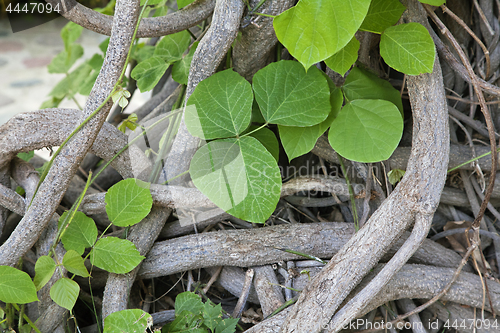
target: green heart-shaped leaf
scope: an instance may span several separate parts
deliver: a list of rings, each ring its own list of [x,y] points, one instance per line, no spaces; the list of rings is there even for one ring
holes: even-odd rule
[[[118,274],[124,274],[129,272],[137,266],[144,258],[139,252],[133,243],[127,240],[121,239],[114,237],[107,237],[98,240],[90,254],[90,260],[92,264],[104,270]]]
[[[51,63],[47,67],[49,73],[67,73],[76,61],[83,55],[84,51],[82,46],[78,44],[71,44],[68,48],[62,51],[52,59]]]
[[[61,240],[64,246],[67,251],[72,250],[76,251],[79,255],[83,254],[85,249],[93,246],[96,241],[98,233],[95,223],[91,218],[86,216],[84,213],[77,211],[72,220],[64,231],[61,237]],[[60,224],[67,218],[68,212],[64,212],[59,221]]]
[[[198,150],[191,161],[190,172],[193,181],[197,188],[218,206],[233,216],[252,222],[263,223],[273,212],[280,197],[281,185],[280,171],[274,158],[257,139],[250,137],[243,137],[239,139],[229,139],[213,141],[202,147]]]
[[[343,48],[329,58],[325,60],[326,65],[336,72],[344,76],[345,74],[350,68],[358,58],[358,51],[360,46],[359,42],[354,36],[349,43]]]
[[[275,18],[273,23],[277,37],[293,56],[302,63],[306,70],[310,66],[331,56],[344,47],[351,39],[362,23],[367,13],[371,0],[301,0],[297,5],[284,12]]]
[[[172,79],[181,84],[187,85],[188,81],[190,67],[193,56],[199,42],[195,42],[191,47],[188,54],[178,61],[173,64],[172,71]]]
[[[384,80],[369,72],[358,67],[354,67],[347,77],[344,84],[341,88],[348,102],[358,99],[381,99],[389,101],[396,105],[402,114],[403,112],[403,107],[400,92],[393,87],[388,81]]]
[[[56,268],[56,264],[52,258],[48,256],[42,256],[37,259],[35,266],[35,275],[34,282],[37,291],[39,290],[50,280],[54,273]]]
[[[63,264],[66,269],[71,273],[84,277],[88,277],[90,276],[85,266],[83,258],[75,251],[74,250],[70,250],[64,255],[63,260]]]
[[[132,70],[131,75],[137,81],[137,85],[141,92],[145,92],[153,89],[159,81],[165,72],[168,68],[170,64],[158,56],[154,56],[141,62]]]
[[[292,61],[281,61],[273,63],[258,71],[253,78],[253,86],[255,98],[266,121],[273,124],[277,124],[289,126],[309,126],[317,124],[325,120],[330,112],[329,91],[328,83],[319,70],[315,67],[310,69],[307,73],[299,63]]]
[[[245,79],[235,72],[230,69],[215,74],[199,83],[189,99],[187,104],[196,106],[190,108],[186,108],[185,115],[185,120],[187,128],[192,135],[207,140],[235,136],[239,134],[248,127],[250,122],[253,96],[251,85]]]
[[[150,184],[134,178],[130,178],[121,181],[111,187],[106,194],[105,198],[107,215],[112,223],[117,226],[124,227],[130,226],[140,222],[148,215],[151,210],[153,202],[149,187]]]
[[[412,22],[409,23],[387,28],[381,36],[380,47],[380,54],[388,65],[399,71],[408,75],[418,75],[422,73],[432,73],[435,57],[435,49],[433,40],[426,28],[418,23]]]
[[[74,281],[68,278],[61,278],[56,281],[50,290],[50,296],[55,303],[64,308],[71,311],[75,304],[79,294],[80,288],[78,284]]]
[[[396,106],[390,102],[382,100],[355,100],[345,105],[339,113],[337,117],[333,122],[329,132],[329,141],[331,146],[342,156],[351,160],[368,163],[381,161],[389,158],[397,146],[401,138],[403,129],[403,120]]]
[[[176,61],[181,59],[183,54],[187,49],[191,41],[191,37],[189,33],[185,30],[180,32],[165,36],[157,45],[154,52],[154,56],[158,56],[167,62],[172,63]]]

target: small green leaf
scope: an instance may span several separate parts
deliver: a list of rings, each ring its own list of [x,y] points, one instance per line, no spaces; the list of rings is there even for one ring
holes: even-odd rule
[[[440,6],[446,2],[446,0],[418,0],[422,3],[423,3],[435,6]]]
[[[50,288],[50,296],[53,301],[60,306],[70,311],[72,310],[75,304],[79,294],[80,288],[78,284],[74,281],[68,278],[61,278]]]
[[[197,188],[218,206],[233,216],[252,222],[264,223],[274,210],[280,197],[281,187],[281,179],[280,172],[275,159],[256,138],[246,136],[239,139],[229,139],[213,141],[202,147],[198,150],[191,161],[190,172],[193,181]]]
[[[78,38],[79,38],[82,33],[83,29],[83,27],[79,25],[72,22],[68,22],[62,29],[60,34],[65,46],[66,51]]]
[[[326,65],[336,72],[344,76],[347,71],[348,71],[358,58],[358,51],[360,46],[359,42],[354,36],[349,43],[343,48],[329,58],[325,60]]]
[[[212,306],[209,302],[205,302],[202,311],[202,315],[204,319],[204,325],[207,327],[213,332],[215,328],[222,319],[222,309],[221,304],[216,304],[218,305]]]
[[[178,9],[181,9],[186,6],[190,4],[196,0],[177,0]]]
[[[52,90],[48,95],[57,98],[61,99],[67,96],[71,97],[79,91],[82,84],[87,79],[89,75],[92,71],[92,67],[88,63],[83,63],[74,70],[66,77],[59,82]]]
[[[175,312],[176,316],[180,315],[184,311],[188,311],[196,314],[201,312],[204,306],[204,304],[199,296],[194,293],[188,291],[178,294],[175,300]]]
[[[152,207],[153,200],[149,188],[150,184],[137,179],[130,178],[121,181],[111,187],[105,195],[106,211],[110,220],[114,225],[122,227],[130,226],[140,222],[148,215]]]
[[[255,98],[266,121],[270,123],[291,126],[309,126],[317,124],[325,120],[330,112],[329,93],[328,85],[326,80],[317,68],[311,68],[307,73],[299,63],[292,61],[282,61],[273,63],[258,71],[253,78],[253,86]]]
[[[406,8],[397,0],[372,0],[367,14],[360,28],[358,29],[365,31],[381,34],[387,28],[397,23],[402,14]]]
[[[176,313],[176,318],[172,322],[167,324],[162,328],[162,332],[167,333],[187,333],[185,332],[194,333],[211,333],[207,329],[203,327],[199,327],[201,322],[203,321],[203,317],[199,314],[196,314],[189,311],[184,311],[177,315]]]
[[[14,303],[23,304],[33,302],[38,300],[35,285],[28,274],[15,268],[8,266],[0,266],[0,301],[7,303]]]
[[[135,332],[139,333],[143,333],[147,332],[147,328],[152,326],[152,318],[150,314],[139,309],[129,309],[127,310],[123,310],[112,313],[104,319],[104,333],[123,333],[125,332],[130,333]]]
[[[104,60],[103,56],[99,54],[94,54],[91,59],[88,60],[88,64],[95,70],[99,72],[101,68]]]
[[[18,157],[23,160],[27,162],[29,162],[34,156],[34,151],[29,151],[31,152],[25,153],[22,152],[17,154],[17,158]]]
[[[275,18],[273,22],[277,38],[300,63],[307,69],[312,65],[328,58],[344,47],[352,38],[365,18],[370,4],[370,0],[300,0],[296,6],[289,9]]]
[[[79,90],[78,91],[81,95],[88,96],[90,93],[92,89],[99,74],[99,70],[93,70],[81,85]]]
[[[68,250],[70,251],[67,251],[63,258],[63,265],[69,272],[79,276],[85,277],[89,277],[90,276],[85,266],[83,258],[77,252],[73,250]]]
[[[104,54],[106,53],[109,43],[110,39],[109,37],[104,40],[104,41],[99,44],[99,48],[102,52]],[[112,2],[111,0],[110,4]]]
[[[219,72],[200,82],[188,100],[187,105],[194,105],[195,107],[187,108],[185,112],[185,120],[187,128],[192,135],[207,140],[235,136],[239,134],[248,127],[250,122],[253,97],[251,85],[242,77],[231,69]]]
[[[388,172],[388,179],[391,184],[394,185],[401,180],[405,173],[405,171],[400,169],[393,169]]]
[[[381,100],[354,100],[343,107],[336,118],[333,122],[329,132],[329,141],[334,150],[342,156],[348,159],[355,161],[369,163],[382,161],[390,157],[400,141],[403,129],[403,121],[398,109],[395,105],[387,101]]]
[[[141,62],[132,70],[131,75],[137,82],[137,85],[141,92],[145,92],[153,89],[159,81],[163,75],[170,65],[170,63],[166,62],[161,58],[156,56],[154,56]]]
[[[181,84],[187,84],[188,80],[191,63],[193,56],[197,46],[198,46],[198,42],[194,42],[189,52],[189,53],[180,60],[174,63],[172,70],[172,79]]]
[[[144,258],[139,252],[132,242],[114,237],[107,237],[98,240],[90,254],[90,260],[92,264],[104,270],[118,274],[124,274],[129,272],[136,267]]]
[[[165,16],[168,12],[168,8],[165,2],[167,1],[163,0],[161,2],[160,0],[160,5],[155,8],[155,13],[154,11],[153,17],[158,17]]]
[[[37,291],[39,290],[50,280],[54,273],[56,268],[56,264],[52,258],[48,256],[42,256],[37,259],[35,266],[35,272],[34,283]]]
[[[77,211],[73,219],[69,224],[61,236],[61,240],[64,246],[67,251],[74,250],[81,256],[86,248],[92,247],[96,241],[98,232],[95,223],[92,219],[81,212]],[[59,221],[60,224],[67,218],[68,212],[64,212]]]
[[[124,133],[126,132],[126,128],[128,128],[133,131],[137,128],[137,124],[136,123],[138,120],[137,114],[133,113],[129,115],[126,120],[123,121],[118,127],[118,129]]]
[[[137,60],[138,63],[144,61],[149,58],[153,57],[155,49],[155,47],[151,45],[143,45],[142,47],[135,49],[134,48],[133,58]]]
[[[165,36],[156,46],[154,53],[154,56],[157,56],[161,58],[165,61],[171,63],[181,59],[183,54],[187,49],[191,42],[191,35],[185,30],[180,32]]]
[[[308,127],[304,127],[286,126],[278,125],[281,141],[289,160],[290,161],[295,158],[311,151],[319,138],[331,125],[341,108],[343,100],[343,98],[341,90],[337,88],[332,93],[333,100],[332,103],[332,110],[326,120],[321,123],[320,124]]]
[[[113,103],[118,103],[119,106],[123,108],[125,108],[128,104],[128,97],[129,99],[131,95],[129,91],[124,89],[121,89],[112,94],[112,97]]]
[[[257,131],[249,135],[258,140],[271,154],[278,163],[279,159],[279,144],[275,134],[269,129],[264,127]],[[246,132],[250,132],[256,129],[258,126],[251,125]]]
[[[22,196],[24,196],[25,192],[25,191],[22,187],[18,186],[17,186],[15,191],[17,191],[15,192]]]
[[[418,75],[422,73],[431,73],[433,69],[435,57],[435,49],[433,40],[426,28],[418,23],[412,22],[387,28],[381,36],[380,47],[380,53],[386,63],[390,66],[399,71],[408,75]]]
[[[83,55],[84,51],[82,46],[78,44],[72,44],[66,49],[62,51],[52,59],[51,63],[47,67],[49,73],[67,73],[76,61]]]
[[[57,108],[62,100],[61,98],[51,97],[50,99],[45,101],[41,104],[40,109],[53,108]]]
[[[239,320],[238,318],[227,318],[218,323],[218,324],[215,329],[215,333],[232,333],[236,331],[236,326]]]
[[[354,67],[347,77],[344,84],[341,89],[342,89],[348,102],[358,99],[381,99],[389,101],[396,105],[403,115],[403,107],[400,92],[393,87],[388,81],[384,80],[369,72],[358,67]]]

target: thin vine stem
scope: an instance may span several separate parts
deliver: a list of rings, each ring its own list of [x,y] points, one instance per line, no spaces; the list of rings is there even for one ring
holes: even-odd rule
[[[242,137],[249,136],[249,135],[254,133],[260,130],[265,127],[269,124],[267,121],[266,123],[259,127],[251,131],[240,136],[240,138]]]

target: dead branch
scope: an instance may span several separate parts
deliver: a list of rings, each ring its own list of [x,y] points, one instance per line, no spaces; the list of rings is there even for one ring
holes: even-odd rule
[[[185,236],[156,243],[148,254],[139,273],[139,277],[144,279],[168,275],[192,269],[215,266],[233,266],[246,267],[263,265],[277,262],[281,260],[295,260],[303,258],[276,248],[286,248],[323,258],[331,258],[355,235],[353,223],[331,222],[305,224],[293,224],[254,229],[226,230]],[[425,240],[423,246],[418,249],[413,256],[412,262],[448,267],[455,267],[461,262],[461,256],[429,240]],[[408,238],[410,233],[404,233],[402,238],[396,241],[384,258],[388,260]]]
[[[268,316],[275,310],[281,306],[285,301],[281,287],[277,286],[278,282],[274,269],[269,265],[263,266],[256,266],[252,268],[255,270],[254,287],[259,299],[259,303],[262,309],[264,317]]]
[[[19,215],[24,215],[25,205],[24,198],[13,190],[5,186],[0,183],[0,206],[4,207],[9,210]]]

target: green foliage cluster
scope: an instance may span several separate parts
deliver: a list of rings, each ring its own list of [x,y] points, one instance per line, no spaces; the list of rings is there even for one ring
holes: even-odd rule
[[[175,317],[174,321],[166,325],[162,329],[162,333],[179,333],[183,332],[202,333],[234,333],[238,322],[238,318],[222,318],[223,312],[221,305],[215,305],[208,301],[204,304],[199,296],[191,292],[184,292],[177,295],[175,302]]]
[[[262,224],[272,213],[280,197],[281,177],[278,165],[279,147],[278,138],[268,125],[275,127],[289,160],[310,152],[319,137],[327,131],[330,144],[342,157],[361,162],[374,162],[387,159],[398,145],[403,129],[403,108],[399,93],[386,81],[355,64],[360,46],[354,35],[359,30],[380,34],[380,54],[389,66],[407,75],[432,72],[435,56],[434,44],[426,29],[418,23],[397,24],[405,8],[397,0],[300,0],[297,5],[274,18],[274,29],[280,42],[297,61],[277,61],[256,72],[252,84],[230,69],[218,72],[200,83],[186,103],[185,114],[186,125],[192,135],[208,141],[193,157],[189,172],[196,187],[222,209],[239,218]],[[54,245],[61,241],[67,252],[60,263],[52,252],[37,259],[34,280],[26,273],[10,266],[0,266],[0,302],[24,304],[38,300],[36,292],[46,285],[59,268],[60,277],[50,290],[50,296],[58,305],[72,311],[79,293],[79,285],[70,278],[62,277],[62,267],[74,276],[91,277],[83,262],[88,258],[92,265],[113,273],[124,274],[135,268],[144,258],[130,241],[114,237],[99,237],[95,222],[77,210],[80,203],[60,217],[58,237]],[[138,42],[132,46],[131,57],[138,63],[130,74],[142,92],[153,89],[171,65],[173,79],[183,85],[187,84],[192,59],[197,46],[192,40],[190,32],[186,30],[162,38],[156,47]],[[49,94],[51,99],[43,103],[42,107],[57,107],[64,98],[73,99],[76,94],[88,95],[99,73],[109,41],[105,40],[99,47],[102,52],[74,67],[85,51],[76,42],[82,32],[81,26],[70,23],[61,32],[65,50],[56,56],[48,67],[49,72],[67,75]],[[175,321],[164,327],[162,332],[206,332],[227,333],[233,332],[238,319],[222,319],[222,308],[203,302],[191,292],[178,295],[175,303],[176,315]],[[141,221],[153,207],[149,184],[135,179],[127,179],[113,186],[106,195],[106,211],[112,224],[121,227],[128,227]],[[142,332],[152,325],[150,315],[140,310],[126,310],[109,315],[105,321],[105,332]],[[339,87],[314,64],[322,63],[345,77],[345,83]],[[159,16],[167,13],[166,0],[151,0],[146,15]],[[131,93],[119,87],[111,95],[114,102],[125,108]],[[132,114],[120,129],[135,129],[137,117]],[[109,5],[98,11],[111,15],[115,4],[112,0]],[[189,4],[193,0],[177,0],[179,9]],[[403,176],[401,171],[390,176],[395,183]],[[420,0],[433,5],[441,5],[443,0]],[[19,156],[28,160],[32,155]],[[249,15],[256,14],[257,6]],[[160,145],[166,145],[166,136]]]
[[[36,292],[45,286],[55,273],[58,268],[60,277],[52,286],[50,290],[50,296],[56,304],[71,311],[75,304],[79,294],[80,287],[73,279],[75,275],[87,278],[91,276],[84,263],[88,257],[92,265],[112,273],[123,274],[130,272],[145,258],[140,254],[133,243],[127,240],[109,236],[105,237],[98,237],[98,231],[94,221],[89,217],[75,209],[64,213],[59,219],[58,228],[58,238],[55,243],[62,242],[66,252],[60,263],[52,250],[48,256],[40,256],[35,265],[35,276],[32,281],[28,274],[16,268],[8,266],[0,266],[0,301],[7,303],[25,304],[38,300]],[[107,215],[113,226],[126,227],[139,223],[151,210],[153,201],[149,189],[149,184],[136,179],[129,178],[112,186],[106,194],[105,198]],[[62,275],[62,267],[72,274],[73,278],[67,278]],[[109,322],[114,325],[114,317],[110,317]]]
[[[74,68],[75,63],[83,56],[84,50],[82,46],[76,42],[82,33],[84,28],[70,21],[61,31],[61,37],[64,43],[64,50],[57,55],[48,66],[49,73],[62,74],[66,75],[52,90],[49,94],[50,99],[42,103],[41,108],[52,108],[56,107],[65,99],[70,99],[76,102],[75,95],[79,94],[88,96],[96,80],[103,63],[106,50],[109,42],[109,38],[102,42],[99,46],[102,53],[96,53],[89,59]],[[113,0],[104,8],[96,8],[95,10],[105,14],[110,14],[115,4],[115,0]]]
[[[187,102],[186,125],[192,135],[210,141],[198,150],[191,162],[190,173],[196,187],[220,207],[234,216],[253,222],[263,223],[273,212],[280,197],[281,181],[273,147],[277,146],[276,138],[273,134],[257,137],[251,135],[265,130],[269,124],[277,125],[280,139],[289,160],[309,152],[319,137],[329,129],[329,142],[338,154],[348,159],[361,162],[377,162],[389,158],[399,143],[403,129],[403,112],[400,94],[388,82],[359,67],[354,67],[347,76],[343,85],[339,88],[321,71],[313,65],[322,61],[333,70],[344,75],[357,60],[359,43],[353,35],[359,30],[381,34],[380,48],[383,59],[391,67],[410,76],[432,71],[435,57],[434,44],[426,28],[417,23],[395,25],[406,8],[397,0],[300,0],[298,4],[274,18],[273,24],[278,39],[298,61],[280,61],[270,64],[255,74],[251,85],[230,69],[214,74],[199,84]],[[250,125],[259,127],[248,131]]]

